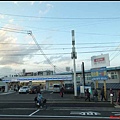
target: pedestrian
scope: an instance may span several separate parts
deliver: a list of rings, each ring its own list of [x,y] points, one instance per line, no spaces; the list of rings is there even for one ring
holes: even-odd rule
[[[97,89],[95,89],[93,95],[94,101],[98,101],[98,93]]]
[[[103,99],[106,101],[104,90],[104,85],[101,90],[101,101],[103,101]]]
[[[41,86],[37,86],[36,92],[39,93],[41,92],[40,87]]]
[[[60,89],[60,93],[61,97],[63,97],[64,91],[64,85],[62,85],[62,87]]]
[[[113,97],[114,95],[114,93],[111,87],[110,90],[110,96]]]
[[[120,104],[120,89],[118,92],[117,104]]]
[[[112,105],[113,102],[113,98],[114,94],[112,88],[110,88],[110,94],[109,92],[110,96],[110,101]]]
[[[43,98],[42,94],[40,93],[42,92],[38,92],[37,95],[37,103],[41,106]]]
[[[86,89],[86,96],[85,101],[88,99],[90,102],[90,94],[89,89]]]

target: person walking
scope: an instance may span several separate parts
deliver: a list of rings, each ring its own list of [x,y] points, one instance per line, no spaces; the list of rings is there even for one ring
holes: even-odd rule
[[[90,101],[90,94],[89,89],[86,89],[86,96],[85,101],[88,100]]]
[[[64,85],[62,85],[62,87],[60,89],[60,93],[61,97],[63,97],[64,91]]]
[[[118,92],[117,103],[118,104],[120,104],[120,89]]]
[[[103,101],[103,99],[106,101],[104,90],[104,85],[101,90],[101,101]]]
[[[98,93],[97,89],[95,89],[93,95],[94,101],[98,101]]]
[[[110,89],[110,99],[111,105],[113,103],[113,99],[114,93],[111,87]]]

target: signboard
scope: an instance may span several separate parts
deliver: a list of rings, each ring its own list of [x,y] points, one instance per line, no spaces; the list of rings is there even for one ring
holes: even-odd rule
[[[80,93],[84,93],[84,86],[80,86]]]
[[[15,81],[16,82],[20,81],[21,82],[29,81],[27,82],[32,81],[71,81],[72,79],[72,75],[49,75],[51,76],[47,75],[48,76],[30,76],[20,77],[10,78],[6,78],[9,79],[9,82]],[[6,82],[6,79],[1,80],[4,82]]]
[[[108,77],[106,67],[100,67],[102,68],[97,68],[91,69],[91,76],[92,80],[108,80]]]
[[[110,54],[101,54],[103,55],[95,56],[91,57],[91,64],[92,68],[96,68],[103,67],[110,66],[109,55]]]
[[[91,86],[80,86],[80,93],[85,93],[86,89],[88,89],[91,95],[92,93],[92,91]]]

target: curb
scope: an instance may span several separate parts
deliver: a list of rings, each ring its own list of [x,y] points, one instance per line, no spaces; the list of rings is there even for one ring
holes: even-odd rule
[[[14,93],[16,91],[10,91],[8,92],[0,93],[0,95],[4,95]]]
[[[115,108],[120,108],[120,104],[114,103],[115,107],[114,105]]]

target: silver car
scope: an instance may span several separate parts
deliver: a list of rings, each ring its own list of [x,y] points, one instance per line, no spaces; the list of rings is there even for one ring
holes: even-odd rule
[[[28,93],[29,91],[29,87],[27,86],[22,86],[19,90],[19,94],[22,93]]]

